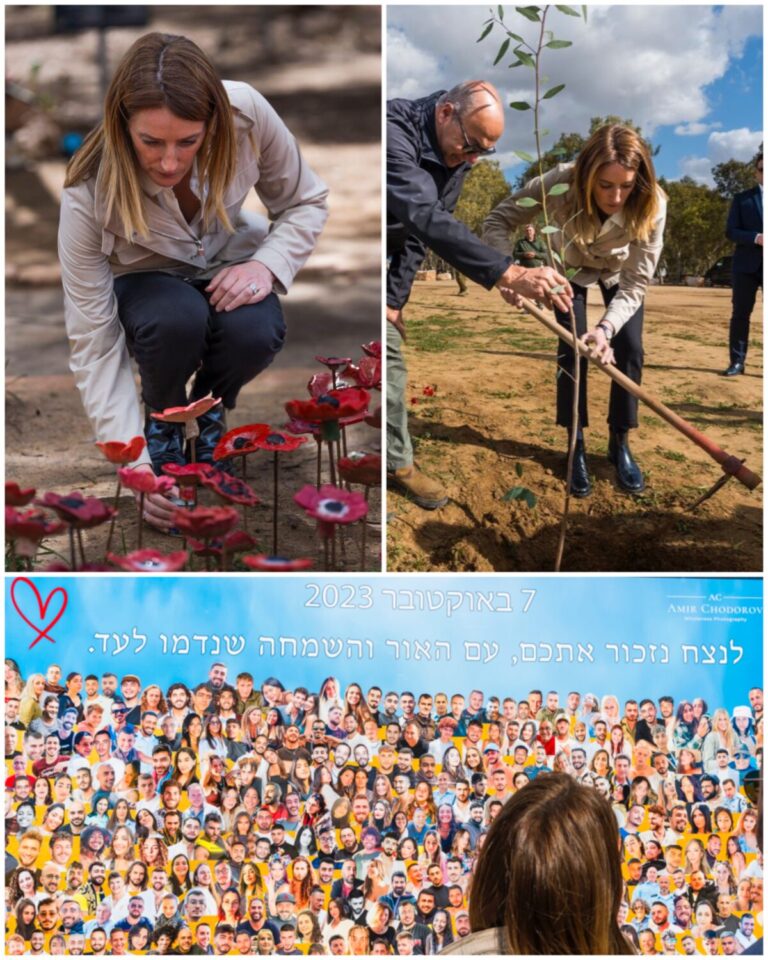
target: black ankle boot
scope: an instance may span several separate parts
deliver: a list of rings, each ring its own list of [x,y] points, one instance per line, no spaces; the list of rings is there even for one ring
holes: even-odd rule
[[[634,459],[629,448],[627,431],[611,431],[609,435],[609,442],[608,457],[611,463],[615,466],[618,485],[629,493],[639,493],[644,490],[645,484],[642,471]]]
[[[171,463],[185,465],[184,449],[183,426],[177,423],[168,423],[153,419],[150,415],[152,411],[147,408],[144,431],[147,445],[147,451],[151,459],[154,472],[158,476],[163,474],[162,466]]]
[[[584,498],[590,495],[591,491],[591,483],[587,466],[584,441],[582,437],[578,437],[576,442],[570,488],[571,495],[577,498]],[[567,457],[566,459],[566,470],[567,468]]]
[[[232,461],[214,461],[213,454],[216,446],[226,432],[226,413],[221,402],[198,418],[199,433],[195,442],[196,462],[210,463],[226,472],[232,472]]]

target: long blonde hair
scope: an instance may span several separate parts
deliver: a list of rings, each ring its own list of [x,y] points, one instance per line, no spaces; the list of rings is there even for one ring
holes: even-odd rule
[[[96,176],[99,189],[104,193],[107,220],[116,211],[127,238],[149,236],[145,218],[136,157],[128,129],[128,121],[138,111],[165,107],[180,119],[206,123],[204,138],[197,156],[199,180],[209,188],[203,202],[203,223],[206,228],[217,216],[228,232],[234,232],[223,202],[224,193],[236,170],[236,140],[233,113],[226,91],[211,62],[197,45],[185,37],[151,32],[138,39],[125,54],[112,79],[105,99],[104,118],[87,136],[83,145],[72,158],[66,170],[65,189]]]
[[[572,219],[566,232],[572,236],[583,237],[593,234],[597,212],[593,197],[594,184],[600,168],[607,164],[616,163],[636,173],[635,184],[623,208],[626,227],[633,239],[648,240],[658,213],[660,191],[648,147],[636,131],[627,126],[612,124],[596,129],[578,155],[573,172],[572,186],[566,199],[567,218]]]

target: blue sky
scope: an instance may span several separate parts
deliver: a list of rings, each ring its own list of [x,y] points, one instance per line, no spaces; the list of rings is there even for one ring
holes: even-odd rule
[[[673,180],[687,174],[711,185],[711,166],[729,158],[749,160],[762,140],[762,6],[624,5],[589,7],[587,22],[552,11],[547,19],[557,38],[573,41],[569,49],[549,51],[544,69],[552,84],[566,82],[566,90],[545,104],[544,125],[552,131],[549,144],[562,132],[587,131],[590,117],[610,113],[633,119],[662,148],[655,161],[659,173]],[[480,44],[475,42],[488,15],[488,5],[450,7],[450,17],[444,7],[389,6],[388,11],[388,96],[418,97],[473,77],[489,78],[501,89],[505,102],[530,98],[531,71],[524,66],[510,71],[508,54],[496,68],[492,66],[503,35],[495,32]],[[499,143],[499,160],[511,180],[524,166],[513,155],[515,149],[534,151],[531,114],[508,111],[506,134]],[[506,7],[505,20],[511,30],[531,40],[537,27]]]
[[[339,578],[272,577],[32,578],[44,598],[58,585],[68,590],[68,605],[60,621],[50,631],[55,643],[42,639],[30,650],[35,633],[20,617],[10,596],[11,578],[6,579],[6,652],[20,663],[25,676],[57,661],[63,670],[136,672],[144,682],[205,679],[209,665],[219,658],[228,664],[231,677],[244,668],[252,671],[258,682],[275,673],[289,687],[301,684],[315,690],[326,675],[394,688],[467,693],[473,685],[498,695],[524,696],[533,685],[566,693],[571,689],[628,696],[704,697],[710,703],[732,706],[746,702],[747,688],[762,677],[762,589],[760,581],[668,578],[543,578],[468,577],[442,576],[351,578],[345,587]],[[195,636],[244,636],[243,654],[227,655],[223,638],[218,657]],[[15,588],[15,603],[34,623],[37,605],[29,586],[19,581]],[[164,653],[160,633],[167,634],[171,651],[173,633],[190,636],[190,654]],[[714,645],[716,664],[685,662],[683,645],[697,646],[696,659],[703,661],[702,645]],[[435,611],[393,609],[393,603],[432,605]],[[480,609],[470,609],[466,591],[485,596]],[[116,655],[114,633],[127,635],[126,649]],[[302,638],[315,638],[319,651],[341,655],[313,657],[314,643],[303,644]],[[141,651],[135,654],[134,630],[148,638]],[[275,655],[259,640],[262,636],[275,638]],[[513,612],[487,611],[487,604],[513,607]],[[280,636],[296,638],[296,646],[286,643],[281,657]],[[96,633],[109,633],[106,655]],[[53,599],[49,615],[58,610],[58,599]],[[400,591],[423,591],[409,598]],[[626,664],[626,656],[643,662]]]

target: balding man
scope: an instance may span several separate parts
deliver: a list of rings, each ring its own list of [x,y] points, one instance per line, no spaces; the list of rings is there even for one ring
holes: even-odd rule
[[[436,509],[448,502],[443,488],[414,467],[412,446],[408,430],[406,396],[407,375],[401,349],[405,334],[402,311],[409,298],[412,284],[428,248],[466,276],[488,289],[498,286],[507,300],[521,295],[569,310],[571,289],[567,281],[550,268],[525,269],[483,242],[453,215],[465,177],[479,158],[493,154],[504,129],[504,110],[498,91],[488,82],[473,80],[415,101],[399,99],[388,101],[387,158],[387,240],[389,263],[387,282],[387,373],[388,381],[387,446],[389,486],[405,493],[424,509]],[[564,284],[566,292],[551,296],[551,288]]]

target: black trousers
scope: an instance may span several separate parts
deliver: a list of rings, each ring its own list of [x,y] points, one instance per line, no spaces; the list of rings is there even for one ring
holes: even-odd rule
[[[163,272],[148,272],[119,276],[114,283],[120,321],[125,331],[130,352],[135,357],[140,373],[143,400],[152,409],[161,410],[169,406],[180,406],[211,393],[222,400],[226,409],[234,409],[239,390],[268,366],[283,346],[286,328],[277,295],[271,294],[258,304],[241,306],[230,312],[215,312],[204,289],[209,281],[189,281]],[[195,375],[190,397],[186,393],[186,383]]]
[[[643,316],[644,304],[636,312],[613,339],[612,344],[617,368],[637,384],[641,383],[644,356],[642,344]],[[563,341],[559,341],[557,380],[557,424],[570,429],[572,417],[574,358],[573,349]],[[613,381],[611,386],[607,421],[612,431],[621,431],[636,428],[638,424],[638,400]],[[574,293],[573,305],[578,336],[588,332],[586,308],[587,288],[571,283]],[[579,407],[580,427],[588,427],[587,379],[588,361],[582,357],[580,361],[580,384]],[[609,289],[599,283],[604,305],[608,305],[618,291],[618,285]],[[570,329],[570,315],[555,311],[558,323]]]
[[[751,272],[734,272],[732,282],[732,312],[729,335],[730,363],[744,363],[747,355],[750,326],[750,319],[754,306],[758,289],[763,286],[762,270]]]

